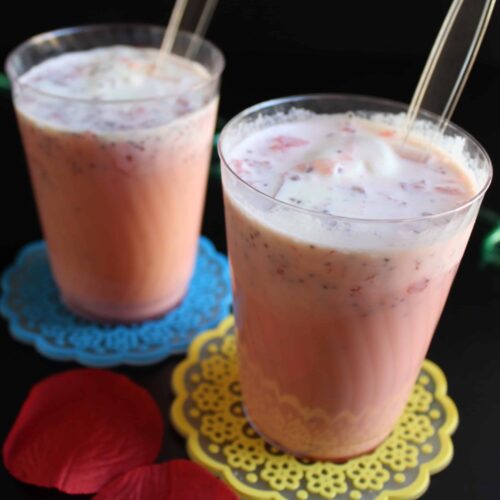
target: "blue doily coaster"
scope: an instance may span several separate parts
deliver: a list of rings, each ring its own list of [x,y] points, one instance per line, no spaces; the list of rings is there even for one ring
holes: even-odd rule
[[[34,345],[41,354],[49,358],[59,360],[72,360],[88,366],[110,367],[121,364],[142,365],[155,363],[174,353],[184,352],[196,334],[216,325],[229,313],[232,298],[227,258],[218,252],[208,238],[201,237],[195,269],[187,294],[179,306],[162,318],[129,325],[110,325],[93,322],[75,316],[60,302],[59,293],[52,277],[47,256],[46,244],[42,241],[29,244],[21,250],[14,264],[4,272],[1,282],[3,293],[0,303],[0,310],[10,323],[10,330],[14,338],[22,342]]]

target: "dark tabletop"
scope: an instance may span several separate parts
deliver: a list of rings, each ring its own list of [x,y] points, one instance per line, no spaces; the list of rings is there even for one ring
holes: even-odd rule
[[[311,92],[344,92],[376,95],[408,102],[438,27],[450,1],[421,1],[422,12],[415,14],[406,11],[411,2],[383,2],[353,1],[336,9],[325,9],[326,2],[310,1],[312,7],[307,15],[291,0],[241,2],[222,0],[209,35],[227,54],[227,68],[223,80],[220,116],[229,117],[247,106],[272,97]],[[482,216],[476,226],[428,355],[444,369],[449,383],[449,393],[459,408],[460,424],[454,436],[455,456],[449,467],[432,478],[430,489],[423,497],[430,500],[456,499],[485,500],[500,498],[500,400],[497,396],[500,379],[500,269],[481,266],[481,244],[491,225]],[[7,93],[0,96],[0,117],[3,160],[0,170],[0,270],[9,264],[22,244],[41,237],[12,108]],[[500,57],[496,49],[500,43],[499,21],[497,16],[453,120],[470,132],[486,147],[495,165],[500,156],[500,122],[495,119],[500,109]],[[0,320],[0,441],[4,439],[31,386],[48,375],[78,366],[74,364],[49,361],[37,354],[33,348],[12,341],[5,320]],[[77,15],[68,7],[49,21],[40,2],[34,3],[28,22],[19,6],[13,15],[13,26],[2,41],[2,56],[15,44],[30,35],[53,27],[99,21],[124,20],[144,20],[160,23],[166,18],[165,5],[157,6],[141,18],[130,2],[111,2],[114,8],[98,6],[105,2],[89,1],[87,10]],[[166,420],[166,434],[160,459],[186,456],[183,439],[176,434],[169,422],[169,407],[173,397],[170,383],[172,370],[182,357],[178,355],[151,367],[117,369],[148,389],[161,407]],[[220,179],[214,174],[209,182],[203,233],[214,241],[219,250],[225,251],[225,240]],[[0,465],[0,499],[67,498],[62,494],[26,486],[16,481]],[[500,213],[498,184],[495,180],[483,205]],[[358,19],[356,11],[362,5],[366,14]],[[394,23],[395,19],[408,21],[410,15],[414,23]],[[371,21],[377,19],[376,29]]]

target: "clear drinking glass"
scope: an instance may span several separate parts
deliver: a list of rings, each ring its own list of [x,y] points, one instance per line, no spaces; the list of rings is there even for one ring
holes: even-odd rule
[[[491,181],[492,167],[486,152],[468,133],[451,123],[444,133],[444,143],[451,153],[465,159],[478,187],[473,197],[457,208],[435,215],[402,220],[363,219],[326,215],[275,200],[245,183],[228,164],[229,152],[248,134],[272,123],[291,121],[299,109],[317,113],[351,113],[371,118],[404,113],[407,106],[387,100],[347,95],[314,95],[279,99],[259,104],[240,113],[227,124],[220,137],[219,152],[221,159],[228,247],[231,262],[242,394],[247,415],[257,430],[270,442],[296,455],[318,459],[343,460],[372,450],[388,436],[404,409],[433,335],[475,221],[482,199]],[[423,111],[418,118],[417,132],[431,139],[438,117]]]
[[[30,68],[52,57],[76,51],[118,45],[159,48],[165,28],[145,25],[96,25],[64,29],[35,36],[16,48],[7,59],[6,69],[13,86],[13,97],[43,231],[48,247],[51,267],[63,300],[73,311],[87,317],[109,321],[137,321],[164,314],[182,300],[192,274],[200,229],[217,110],[220,78],[224,65],[223,55],[213,44],[192,34],[179,32],[171,53],[183,56],[189,47],[190,59],[206,70],[208,76],[202,83],[167,91],[159,97],[112,99],[73,98],[41,91],[20,79]]]

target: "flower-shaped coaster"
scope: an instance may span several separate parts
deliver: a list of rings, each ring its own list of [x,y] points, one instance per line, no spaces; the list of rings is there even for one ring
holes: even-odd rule
[[[217,325],[230,312],[231,294],[228,263],[226,257],[219,253],[208,239],[201,237],[195,269],[187,295],[179,306],[162,318],[129,325],[107,325],[81,319],[71,313],[59,300],[59,294],[51,274],[45,242],[31,243],[21,250],[14,264],[6,270],[2,277],[3,294],[0,303],[0,310],[10,323],[11,333],[17,340],[34,345],[41,354],[52,359],[77,361],[84,365],[106,367],[122,364],[142,365],[155,363],[174,353],[184,352],[197,333]]]
[[[187,359],[176,368],[173,378],[173,385],[177,396],[171,412],[173,422],[178,431],[187,438],[187,449],[191,457],[225,479],[243,498],[314,500],[324,499],[391,500],[414,499],[423,494],[429,484],[430,474],[438,472],[448,465],[453,455],[453,447],[450,437],[458,424],[458,413],[452,400],[446,395],[447,387],[446,380],[440,368],[426,360],[405,411],[396,428],[386,441],[373,452],[342,464],[302,460],[283,453],[267,443],[254,432],[243,414],[241,394],[239,388],[233,317],[228,317],[219,327],[198,336],[189,348]]]

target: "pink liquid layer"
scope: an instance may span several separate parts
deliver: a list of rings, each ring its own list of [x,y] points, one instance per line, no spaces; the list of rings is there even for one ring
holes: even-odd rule
[[[226,197],[226,217],[233,278],[242,392],[249,417],[262,434],[283,448],[301,456],[339,460],[370,451],[389,434],[403,410],[418,373],[446,299],[468,237],[467,232],[446,244],[415,251],[379,254],[345,253],[292,241],[285,236],[274,233],[246,215]]]
[[[49,247],[52,270],[65,300],[88,315],[102,319],[133,321],[156,316],[176,305],[184,297],[193,269],[202,214],[217,104],[215,100],[207,107],[172,125],[137,134],[129,133],[110,142],[93,133],[78,134],[42,127],[19,113],[19,121],[44,234]]]

